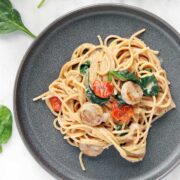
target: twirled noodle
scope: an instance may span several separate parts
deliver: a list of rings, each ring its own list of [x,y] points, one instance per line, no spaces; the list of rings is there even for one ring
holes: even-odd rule
[[[111,35],[105,38],[104,43],[100,36],[98,36],[101,45],[96,45],[88,43],[81,44],[73,53],[71,59],[63,66],[57,79],[51,83],[47,92],[36,98],[34,100],[44,99],[51,112],[56,116],[54,123],[54,127],[62,133],[69,144],[76,147],[80,147],[80,144],[92,145],[105,149],[113,145],[123,158],[132,162],[136,162],[143,159],[146,149],[146,141],[149,130],[153,121],[157,119],[170,110],[175,107],[175,105],[171,97],[169,86],[169,82],[167,78],[166,71],[161,67],[160,62],[157,56],[158,52],[151,49],[140,39],[136,36],[145,31],[145,28],[133,34],[129,39],[115,35]],[[160,90],[157,96],[143,96],[140,102],[133,106],[134,113],[130,123],[122,123],[122,127],[120,130],[116,130],[116,124],[110,115],[107,121],[93,127],[82,122],[79,111],[82,105],[89,101],[86,94],[85,76],[80,73],[80,65],[88,60],[92,61],[89,70],[89,83],[92,84],[95,80],[108,81],[108,72],[112,70],[121,71],[127,70],[135,73],[138,78],[149,76],[153,74],[156,77]],[[59,112],[55,112],[52,108],[49,99],[54,96],[58,97],[62,104],[61,110]],[[114,95],[121,93],[121,90],[123,82],[119,79],[112,77],[112,82],[114,89]],[[82,169],[85,170],[82,159],[82,151],[79,156]],[[110,114],[110,109],[102,105],[103,111]],[[147,71],[148,67],[152,71]]]

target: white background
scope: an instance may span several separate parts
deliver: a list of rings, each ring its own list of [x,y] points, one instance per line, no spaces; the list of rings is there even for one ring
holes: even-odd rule
[[[168,22],[180,32],[180,0],[46,0],[46,4],[42,8],[38,10],[36,7],[39,1],[37,0],[12,0],[13,5],[18,9],[22,16],[23,21],[32,32],[38,35],[44,28],[57,18],[72,10],[86,5],[98,3],[116,2],[128,4],[137,6],[143,8],[152,12],[159,16]],[[3,146],[3,152],[0,156],[0,180],[6,180],[50,180],[54,179],[43,169],[39,166],[29,153],[25,147],[17,131],[16,125],[14,121],[13,132],[12,137],[9,143]],[[33,40],[27,36],[22,33],[17,32],[8,35],[0,36],[0,104],[6,105],[12,109],[13,99],[13,90],[14,82],[17,70],[23,56]],[[180,179],[180,165],[174,171],[164,178],[166,180],[176,179]]]

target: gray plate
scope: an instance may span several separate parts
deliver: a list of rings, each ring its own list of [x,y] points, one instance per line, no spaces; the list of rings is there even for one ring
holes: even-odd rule
[[[145,11],[133,7],[116,5],[99,5],[78,10],[63,17],[57,20],[48,27],[38,38],[32,45],[24,57],[18,73],[14,93],[14,110],[17,126],[22,138],[30,152],[41,165],[53,175],[57,178],[83,180],[94,179],[98,180],[119,179],[137,179],[154,179],[165,174],[176,165],[180,157],[180,92],[180,82],[179,78],[180,70],[180,39],[176,31],[161,19]],[[104,151],[103,154],[96,158],[91,158],[85,157],[84,160],[87,171],[82,173],[78,160],[79,150],[71,146],[64,141],[62,135],[54,129],[52,124],[54,118],[43,101],[33,103],[32,98],[47,90],[48,86],[58,75],[59,71],[62,66],[70,57],[74,49],[83,42],[87,42],[98,43],[96,36],[100,34],[103,38],[111,34],[115,34],[127,37],[141,28],[146,28],[147,32],[140,36],[150,47],[160,51],[160,58],[163,60],[162,65],[167,71],[168,76],[171,82],[171,89],[172,95],[177,105],[177,109],[170,112],[153,124],[148,137],[147,152],[145,159],[139,163],[132,164],[121,158],[114,148]]]

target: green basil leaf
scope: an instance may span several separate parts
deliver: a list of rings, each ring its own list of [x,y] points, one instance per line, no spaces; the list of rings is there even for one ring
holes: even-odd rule
[[[86,62],[80,65],[80,73],[82,74],[86,74],[87,69],[89,69],[90,65],[90,61],[86,61]]]
[[[86,90],[86,95],[89,100],[93,103],[101,105],[105,104],[109,99],[110,98],[101,98],[95,95],[93,91],[89,85],[89,84],[88,69],[86,72],[86,79],[85,80],[86,88],[85,92]]]
[[[0,105],[0,147],[0,151],[2,151],[2,147],[1,145],[7,143],[12,134],[12,114],[10,110],[5,106]]]
[[[41,8],[45,2],[45,0],[41,0],[37,7],[37,8]]]
[[[156,78],[153,74],[152,76],[147,76],[139,79],[138,83],[141,87],[145,96],[155,96],[159,93],[160,89],[158,85],[158,83]]]
[[[37,37],[27,29],[24,25],[21,19],[21,17],[18,11],[12,7],[12,5],[10,1],[8,0],[1,0],[0,3],[0,34],[4,34],[12,32],[19,30],[24,32],[34,38]]]
[[[127,81],[128,80],[136,82],[137,80],[135,73],[132,73],[126,70],[124,71],[115,71],[111,70],[113,71],[109,71],[108,76],[108,80],[111,81],[112,81],[112,76],[116,76],[115,77],[120,79],[124,81]]]
[[[117,95],[116,97],[120,106],[121,105],[128,104],[123,100],[121,95]]]

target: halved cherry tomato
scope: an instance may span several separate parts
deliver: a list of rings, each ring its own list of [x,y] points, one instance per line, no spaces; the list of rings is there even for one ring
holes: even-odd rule
[[[119,107],[119,105],[117,101],[113,101],[115,102],[112,102],[112,109],[115,109]]]
[[[55,96],[54,96],[49,99],[49,100],[53,110],[56,112],[59,112],[61,108],[62,103],[60,102],[62,101],[58,100],[60,99]]]
[[[126,123],[127,121],[128,123],[131,118],[132,118],[133,114],[133,107],[128,105],[124,105],[122,106],[121,106],[117,108],[115,108],[113,109],[111,114],[113,118],[117,121],[125,122]]]
[[[110,82],[103,82],[96,80],[95,80],[92,86],[92,88],[96,96],[97,95],[98,97],[105,98],[106,98],[110,97],[113,93],[113,87]]]

